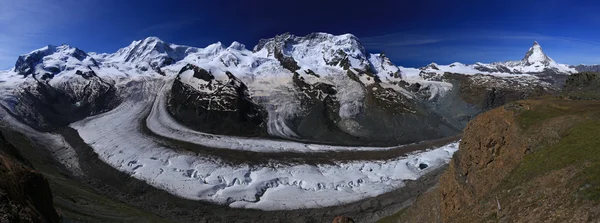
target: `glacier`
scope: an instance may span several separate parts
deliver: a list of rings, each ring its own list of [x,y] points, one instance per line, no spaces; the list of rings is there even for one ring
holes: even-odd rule
[[[158,188],[163,189],[177,196],[189,199],[207,201],[239,208],[251,208],[265,210],[273,210],[326,207],[351,202],[385,193],[403,186],[403,180],[414,180],[431,170],[448,163],[452,155],[458,148],[458,141],[438,148],[388,160],[337,162],[331,165],[289,165],[274,163],[259,166],[245,165],[229,165],[218,158],[198,156],[191,152],[179,151],[164,147],[158,140],[139,131],[141,123],[149,109],[155,110],[152,96],[146,97],[141,101],[136,92],[135,99],[128,99],[114,110],[73,123],[71,127],[77,130],[83,140],[92,147],[102,160],[115,168]],[[289,144],[282,145],[277,143],[290,143],[255,139],[249,142],[228,140],[221,141],[216,135],[215,142],[232,147],[246,143],[253,144],[263,152],[279,151],[288,148]],[[304,145],[297,143],[296,147],[314,152],[327,147],[316,145]],[[197,143],[206,143],[206,138],[188,140]],[[157,90],[158,86],[146,86],[147,91]],[[149,120],[161,120],[161,117],[148,116]],[[347,151],[366,149],[346,147]],[[419,164],[426,164],[428,168],[420,169]],[[184,128],[170,131],[185,131]]]

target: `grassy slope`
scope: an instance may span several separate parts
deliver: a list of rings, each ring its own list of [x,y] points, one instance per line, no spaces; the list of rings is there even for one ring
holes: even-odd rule
[[[597,221],[600,216],[600,101],[581,101],[563,100],[549,97],[539,100],[525,101],[527,108],[520,113],[516,121],[519,125],[524,137],[544,139],[541,144],[525,155],[523,160],[506,178],[502,179],[500,184],[476,203],[450,220],[454,222],[474,222],[525,221],[562,222],[566,221],[575,222]],[[426,210],[412,206],[380,220],[379,222],[408,222],[412,219],[420,219]],[[550,123],[557,127],[551,132],[540,132],[538,126]],[[418,203],[414,206],[423,205]],[[432,222],[436,220],[429,218]]]
[[[524,156],[523,160],[500,184],[497,188],[482,199],[482,203],[499,203],[505,206],[495,211],[479,211],[488,215],[483,220],[495,222],[507,219],[516,220],[555,222],[582,222],[597,221],[600,216],[600,107],[598,101],[576,101],[548,99],[535,108],[521,113],[517,120],[526,135],[530,137],[538,135],[536,127],[544,123],[553,122],[564,122],[565,129],[555,129],[560,133],[559,140],[544,142],[532,152]],[[464,219],[475,219],[461,216],[456,221]],[[486,209],[481,206],[477,209]]]
[[[520,115],[519,123],[526,127],[528,131],[536,131],[532,127],[536,124],[548,119],[569,115],[576,115],[584,119],[579,121],[563,135],[559,142],[552,144],[547,144],[538,149],[533,153],[527,155],[519,167],[517,167],[506,181],[503,186],[513,186],[527,182],[530,179],[541,176],[555,170],[566,168],[572,166],[579,170],[574,183],[579,183],[584,188],[576,193],[582,193],[586,195],[585,197],[596,201],[600,201],[600,111],[597,106],[587,105],[585,101],[579,101],[575,103],[569,103],[574,107],[564,107],[561,109],[547,107],[535,110],[531,110]]]

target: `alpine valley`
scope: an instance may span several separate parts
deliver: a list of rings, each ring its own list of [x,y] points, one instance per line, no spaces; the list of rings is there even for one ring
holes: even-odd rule
[[[14,68],[0,72],[0,142],[20,157],[25,157],[47,178],[54,195],[54,205],[71,221],[142,219],[149,221],[177,221],[212,222],[235,218],[250,222],[278,222],[293,219],[299,222],[318,222],[329,221],[339,215],[351,216],[359,222],[373,222],[409,205],[420,190],[430,188],[458,149],[462,133],[467,123],[482,113],[513,101],[561,93],[568,78],[577,72],[597,70],[598,66],[559,64],[546,55],[535,41],[521,60],[489,63],[439,65],[434,63],[418,69],[395,65],[382,53],[370,53],[353,34],[335,35],[320,33],[298,36],[287,33],[259,41],[251,50],[236,41],[226,46],[219,42],[202,48],[171,44],[154,37],[136,41],[112,54],[86,52],[70,45],[48,46],[18,57]]]

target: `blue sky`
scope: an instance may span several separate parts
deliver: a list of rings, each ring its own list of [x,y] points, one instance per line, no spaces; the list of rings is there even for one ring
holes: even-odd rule
[[[189,1],[173,0],[169,1],[103,0],[0,0],[0,70],[12,67],[18,56],[49,44],[58,45],[66,43],[88,52],[114,52],[135,40],[150,36],[156,36],[168,42],[200,47],[219,41],[225,44],[238,41],[251,48],[262,38],[267,38],[285,32],[302,35],[312,32],[326,32],[334,34],[352,33],[357,36],[370,52],[385,52],[398,66],[422,66],[434,61],[443,65],[457,61],[465,63],[502,61],[521,59],[534,40],[538,41],[548,55],[560,63],[577,64],[600,64],[600,2],[593,0],[584,1],[564,0],[534,1],[523,0],[487,1],[482,0],[444,1],[422,0],[416,1],[382,0],[357,1],[289,0],[244,1],[222,0]]]

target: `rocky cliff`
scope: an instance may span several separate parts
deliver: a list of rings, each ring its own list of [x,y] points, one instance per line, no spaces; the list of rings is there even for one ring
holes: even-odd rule
[[[600,141],[597,137],[600,133],[600,102],[567,100],[548,98],[515,102],[482,114],[469,123],[465,129],[459,152],[455,154],[445,173],[441,177],[438,185],[420,196],[412,206],[395,215],[381,220],[385,222],[510,222],[584,222],[597,221],[600,217],[600,155]]]

